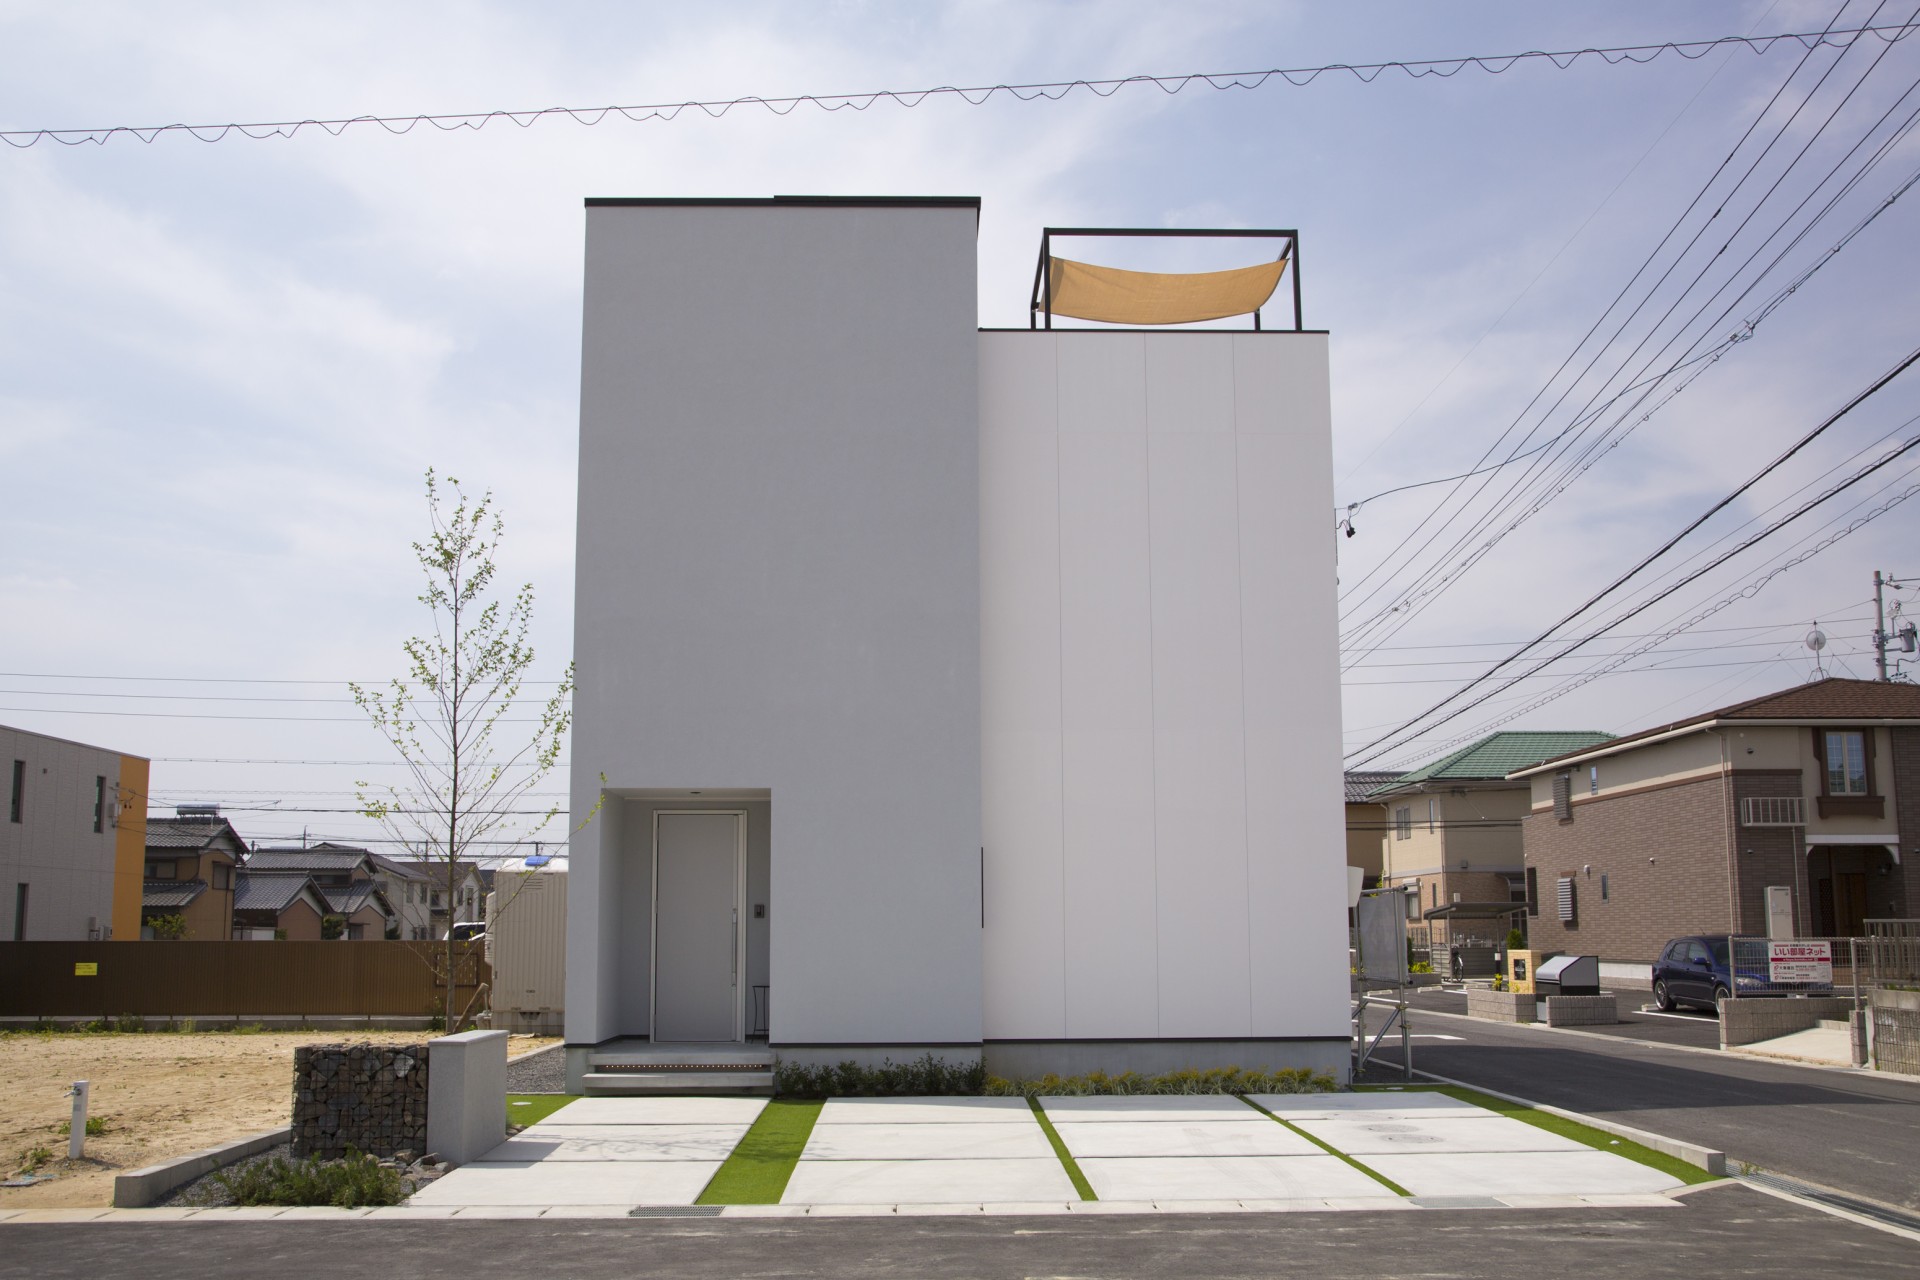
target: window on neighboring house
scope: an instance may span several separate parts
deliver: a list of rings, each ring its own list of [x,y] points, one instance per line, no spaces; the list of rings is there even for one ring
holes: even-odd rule
[[[1589,788],[1589,795],[1597,795],[1599,790],[1598,771],[1598,765],[1590,765]]]
[[[1431,885],[1431,905],[1435,907],[1439,906],[1439,897],[1440,887],[1437,881]]]
[[[107,779],[103,776],[96,776],[96,792],[93,817],[93,831],[99,833],[104,831],[104,826],[106,807],[106,789]]]
[[[1553,811],[1556,818],[1563,822],[1572,821],[1570,788],[1572,779],[1568,772],[1561,772],[1554,776],[1552,784],[1552,797]]]
[[[25,760],[13,760],[11,780],[10,822],[17,824],[22,822],[23,802],[25,775]]]
[[[1412,832],[1411,806],[1399,806],[1394,809],[1394,821],[1395,839],[1400,840],[1410,839]]]
[[[211,873],[211,887],[217,890],[225,890],[231,888],[231,868],[225,864],[216,863],[213,867]]]
[[[1824,732],[1824,745],[1826,794],[1833,796],[1866,796],[1870,794],[1865,731],[1857,730]]]
[[[170,880],[176,878],[176,870],[175,863],[168,861],[166,862],[151,862],[146,865],[145,878],[159,880]]]
[[[14,920],[13,941],[26,941],[27,912],[29,893],[29,885],[23,882],[16,885],[16,902]]]
[[[1527,867],[1524,873],[1524,897],[1526,904],[1528,917],[1539,917],[1539,902],[1537,868]]]
[[[1571,876],[1557,879],[1557,912],[1559,920],[1571,928],[1577,924],[1577,888],[1575,880]]]
[[[1609,900],[1609,885],[1608,876],[1603,873],[1600,877],[1600,897],[1603,902]]]
[[[1429,833],[1436,832],[1439,821],[1439,807],[1437,798],[1429,798],[1427,804],[1427,825]]]

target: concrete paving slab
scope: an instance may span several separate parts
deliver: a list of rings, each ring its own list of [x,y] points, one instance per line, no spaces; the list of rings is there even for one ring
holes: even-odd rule
[[[1737,1047],[1736,1051],[1757,1056],[1787,1057],[1844,1066],[1852,1066],[1852,1050],[1850,1032],[1844,1028],[1816,1027]]]
[[[178,1221],[195,1216],[204,1211],[198,1208],[180,1207],[156,1207],[133,1209],[117,1209],[108,1217],[99,1220],[146,1222]],[[0,1222],[8,1215],[0,1214]]]
[[[462,1219],[531,1219],[543,1217],[549,1206],[519,1206],[487,1205],[483,1206],[467,1206],[456,1209],[453,1216]]]
[[[702,1125],[640,1124],[551,1128],[530,1128],[498,1145],[480,1157],[478,1162],[596,1161],[725,1160],[748,1130],[748,1125]]]
[[[1119,1096],[1048,1096],[1040,1099],[1043,1108],[1053,1122],[1156,1122],[1205,1120],[1271,1123],[1270,1119],[1232,1095],[1123,1095]]]
[[[1437,1112],[1490,1115],[1496,1114],[1476,1105],[1436,1092],[1384,1092],[1305,1094],[1262,1094],[1248,1095],[1251,1101],[1281,1117],[1290,1120],[1340,1114],[1427,1114]]]
[[[541,1216],[546,1219],[562,1218],[567,1219],[601,1219],[626,1218],[627,1206],[597,1205],[557,1205],[547,1207]]]
[[[704,1097],[610,1097],[579,1098],[527,1130],[589,1125],[680,1124],[735,1124],[748,1127],[757,1119],[767,1100],[763,1098]]]
[[[722,1162],[686,1161],[475,1163],[459,1168],[417,1192],[408,1203],[419,1206],[536,1205],[592,1204],[634,1206],[646,1204],[692,1205]]]
[[[864,1204],[984,1203],[991,1200],[1067,1201],[1077,1195],[1060,1162],[1050,1154],[1044,1159],[858,1160],[799,1160],[781,1201],[826,1206]]]
[[[1313,1143],[1277,1123],[1245,1124],[1235,1120],[1210,1119],[1188,1122],[1141,1121],[1105,1122],[1058,1121],[1054,1126],[1074,1158],[1166,1157],[1216,1155],[1323,1155]]]
[[[1354,1114],[1293,1120],[1299,1128],[1340,1151],[1367,1162],[1368,1155],[1379,1153],[1435,1154],[1546,1151],[1589,1151],[1586,1145],[1548,1130],[1489,1112],[1474,1116],[1439,1114],[1379,1118]]]
[[[1305,1156],[1198,1156],[1157,1158],[1075,1159],[1100,1200],[1197,1200],[1368,1198],[1398,1199],[1388,1189],[1332,1155]]]
[[[369,1220],[444,1220],[454,1217],[460,1205],[437,1205],[431,1206],[408,1203],[398,1206],[374,1208],[366,1215]]]
[[[301,1206],[287,1208],[277,1216],[277,1221],[309,1220],[337,1221],[364,1217],[372,1212],[372,1208],[340,1208],[328,1206]]]
[[[802,1160],[915,1160],[1056,1158],[1042,1128],[1028,1114],[1028,1123],[929,1123],[887,1124],[865,1123],[815,1126],[803,1151]]]
[[[1598,1150],[1483,1153],[1387,1154],[1360,1157],[1370,1167],[1417,1196],[1458,1195],[1653,1193],[1680,1187],[1684,1184],[1650,1167]]]
[[[1035,1124],[1031,1109],[1024,1098],[983,1097],[900,1097],[887,1098],[832,1099],[825,1104],[816,1122],[816,1132],[820,1126],[849,1124],[990,1123],[997,1122]]]

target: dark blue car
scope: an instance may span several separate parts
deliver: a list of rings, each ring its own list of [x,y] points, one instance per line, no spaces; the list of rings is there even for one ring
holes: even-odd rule
[[[1823,983],[1771,983],[1766,941],[1759,939],[1739,938],[1739,955],[1733,955],[1734,940],[1727,935],[1703,935],[1674,939],[1665,946],[1652,966],[1652,987],[1656,1006],[1667,1011],[1679,1005],[1691,1005],[1717,1012],[1719,1002],[1733,995],[1746,998],[1829,993],[1832,987]]]

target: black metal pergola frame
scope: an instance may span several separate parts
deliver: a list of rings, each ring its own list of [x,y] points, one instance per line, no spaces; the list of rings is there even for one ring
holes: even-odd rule
[[[1221,229],[1079,228],[1045,227],[1043,231],[1030,305],[1030,329],[1053,329],[1051,286],[1051,241],[1055,237],[1124,238],[1212,238],[1280,239],[1287,242],[1283,256],[1288,259],[1292,277],[1293,331],[1303,331],[1299,261],[1298,231],[1291,229]],[[1262,330],[1261,309],[1252,311],[1254,331]]]

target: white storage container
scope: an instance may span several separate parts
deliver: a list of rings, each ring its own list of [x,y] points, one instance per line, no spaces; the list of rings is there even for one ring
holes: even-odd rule
[[[493,891],[489,896],[486,947],[492,970],[493,1029],[557,1036],[563,1033],[565,966],[567,878],[565,871],[503,871],[496,872]]]

